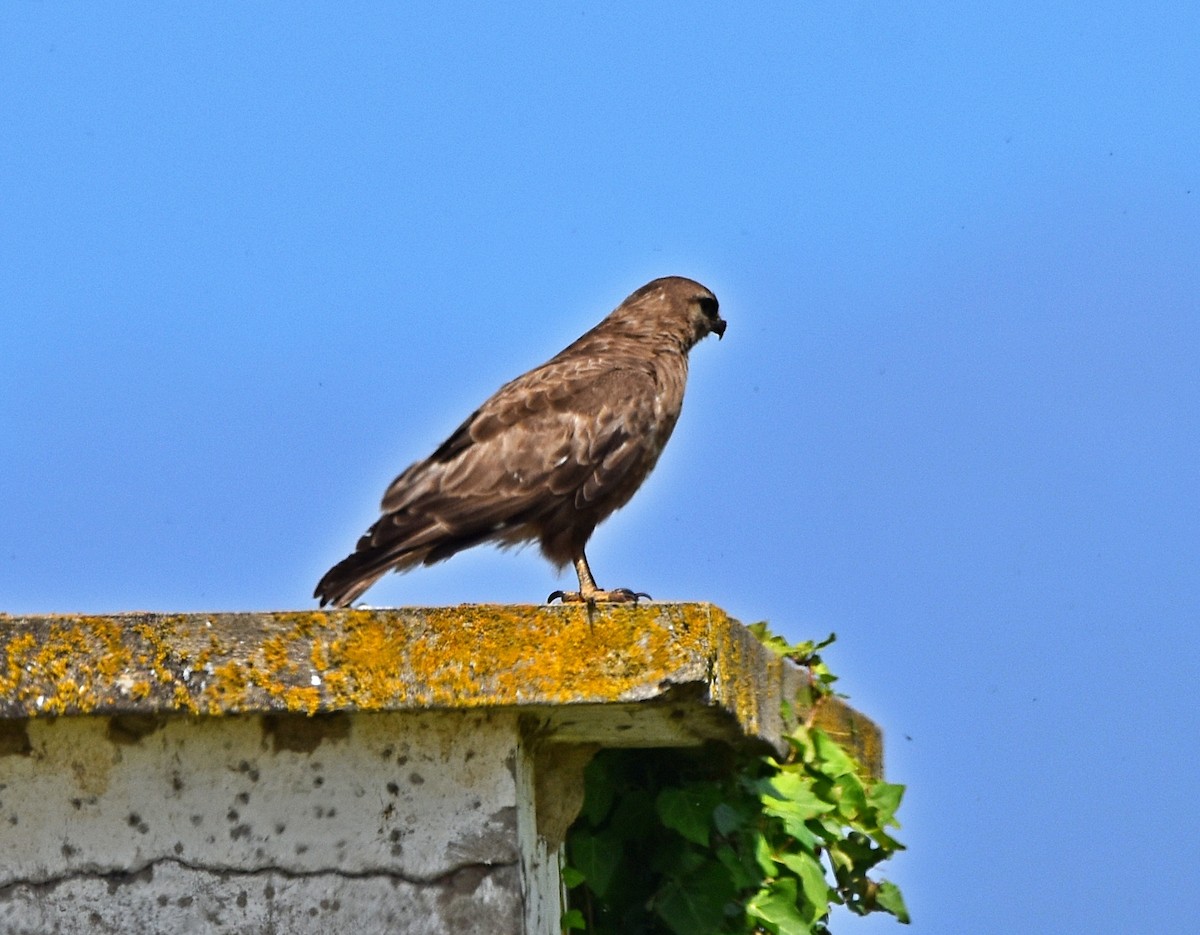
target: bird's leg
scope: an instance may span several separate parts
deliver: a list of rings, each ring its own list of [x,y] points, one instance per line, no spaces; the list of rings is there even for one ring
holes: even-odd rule
[[[574,565],[579,583],[579,593],[582,599],[592,598],[600,591],[591,572],[585,552],[582,548],[579,555],[575,560]]]
[[[612,590],[603,590],[598,587],[590,570],[585,553],[581,548],[579,555],[573,562],[579,582],[579,591],[573,592],[556,591],[549,595],[547,602],[552,602],[557,599],[564,603],[582,603],[593,604],[597,602],[627,603],[631,602],[636,604],[639,598],[651,599],[649,594],[642,592],[635,592],[624,587]]]

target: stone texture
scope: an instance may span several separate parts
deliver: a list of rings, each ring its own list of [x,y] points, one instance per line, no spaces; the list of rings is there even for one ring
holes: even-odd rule
[[[28,721],[28,750],[0,757],[0,930],[40,932],[153,931],[389,931],[379,921],[392,917],[403,932],[522,932],[517,783],[513,768],[518,738],[514,713],[398,712],[312,719],[301,715],[167,718],[131,739],[105,718],[79,717]],[[281,730],[280,718],[298,722]]]
[[[693,746],[708,740],[781,748],[785,697],[852,748],[875,774],[882,770],[879,729],[834,698],[813,711],[804,672],[768,652],[745,628],[711,605],[643,603],[635,607],[483,606],[275,613],[63,615],[0,618],[0,933],[180,932],[522,933],[557,934],[561,909],[558,869],[560,841],[582,802],[582,769],[600,747]]]
[[[132,873],[76,874],[44,884],[15,883],[0,890],[0,930],[9,933],[92,935],[99,933],[242,933],[256,935],[304,933],[405,933],[409,935],[517,935],[523,931],[520,907],[520,883],[516,867],[465,868],[435,883],[416,884],[384,874],[352,876],[332,871],[295,876],[271,869],[251,872],[216,871],[163,859]]]
[[[0,718],[62,714],[349,712],[515,707],[544,714],[545,729],[563,731],[565,741],[633,745],[685,745],[708,739],[760,738],[781,749],[780,701],[802,696],[798,714],[804,716],[805,679],[799,669],[774,657],[740,624],[712,605],[644,602],[636,606],[464,605],[446,608],[173,615],[137,613],[102,616],[0,616]],[[868,720],[830,698],[817,718],[854,747],[873,772],[882,769],[879,733]],[[680,705],[691,713],[680,720]]]

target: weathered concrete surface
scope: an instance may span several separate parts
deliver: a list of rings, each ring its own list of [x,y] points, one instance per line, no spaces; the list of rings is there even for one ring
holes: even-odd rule
[[[543,729],[565,741],[635,746],[692,744],[704,739],[761,738],[781,748],[780,701],[805,694],[805,676],[794,666],[774,658],[743,626],[710,604],[649,604],[605,606],[590,613],[583,605],[462,605],[455,607],[260,613],[0,617],[0,718],[57,714],[353,712],[514,707],[543,714]],[[835,700],[827,700],[817,716],[874,771],[881,770],[881,741],[875,725]],[[623,704],[624,720],[610,716]]]
[[[786,698],[854,749],[873,772],[881,771],[880,734],[872,723],[833,698],[811,708],[805,673],[766,650],[743,626],[708,604],[643,604],[633,607],[464,606],[449,608],[280,613],[0,617],[0,933],[153,932],[557,934],[562,909],[558,862],[561,842],[582,801],[584,766],[599,747],[690,746],[716,738],[733,744],[782,745],[781,702]]]
[[[439,932],[516,933],[524,931],[520,860],[516,714],[509,712],[431,712],[320,716],[174,717],[116,727],[99,716],[26,721],[27,750],[0,756],[0,932]]]
[[[488,873],[471,867],[434,886],[418,886],[381,875],[350,878],[333,872],[295,877],[271,869],[249,874],[206,871],[165,859],[134,874],[82,875],[44,886],[17,884],[7,889],[0,903],[0,932],[36,935],[95,935],[101,933],[172,935],[176,933],[238,933],[244,935],[292,935],[296,933],[323,933],[431,935],[514,935],[523,931],[513,903],[520,886],[515,869],[508,866]]]

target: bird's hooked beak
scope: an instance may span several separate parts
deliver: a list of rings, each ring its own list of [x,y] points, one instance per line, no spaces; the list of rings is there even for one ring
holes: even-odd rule
[[[717,334],[718,340],[722,339],[726,329],[726,321],[718,316],[712,324],[711,330]]]

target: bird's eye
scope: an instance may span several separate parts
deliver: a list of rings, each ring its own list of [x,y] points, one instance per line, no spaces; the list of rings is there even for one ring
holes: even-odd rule
[[[697,298],[699,306],[706,317],[713,319],[718,318],[718,304],[717,299],[707,296]]]

